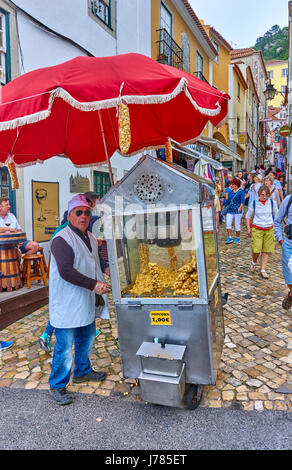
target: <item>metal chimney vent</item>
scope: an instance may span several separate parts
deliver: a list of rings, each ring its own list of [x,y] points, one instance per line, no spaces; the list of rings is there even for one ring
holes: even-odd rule
[[[134,185],[134,192],[137,197],[141,201],[145,203],[155,203],[161,200],[163,196],[165,191],[165,187],[159,176],[150,173],[146,173],[141,175]]]

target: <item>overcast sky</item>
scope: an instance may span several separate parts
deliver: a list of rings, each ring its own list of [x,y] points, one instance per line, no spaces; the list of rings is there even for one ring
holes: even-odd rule
[[[242,2],[238,0],[188,0],[199,19],[203,19],[205,23],[212,26],[230,43],[233,48],[242,48],[254,46],[257,38],[264,35],[272,26],[277,24],[281,27],[288,26],[288,0],[245,0]]]

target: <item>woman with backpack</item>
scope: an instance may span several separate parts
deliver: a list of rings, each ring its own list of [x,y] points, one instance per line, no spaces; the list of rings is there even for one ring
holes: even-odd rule
[[[268,187],[262,184],[258,192],[258,199],[254,200],[252,204],[250,204],[246,217],[247,234],[251,238],[252,258],[252,262],[250,266],[250,270],[253,274],[255,271],[258,258],[261,254],[261,270],[260,272],[263,279],[268,279],[269,275],[266,271],[266,267],[268,262],[269,254],[275,251],[274,221],[278,211],[277,206],[270,197],[270,191]],[[251,226],[251,218],[253,220]]]

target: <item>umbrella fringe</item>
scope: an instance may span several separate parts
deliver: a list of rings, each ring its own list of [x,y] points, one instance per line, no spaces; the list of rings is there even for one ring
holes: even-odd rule
[[[196,103],[188,89],[188,83],[186,78],[182,78],[176,88],[169,94],[142,96],[125,95],[120,97],[101,101],[91,102],[80,102],[74,99],[67,91],[60,87],[50,92],[49,105],[47,110],[43,110],[36,113],[9,121],[0,122],[0,131],[11,130],[21,126],[34,123],[46,119],[50,116],[54,100],[58,98],[62,99],[76,109],[87,112],[117,107],[121,101],[128,104],[160,104],[168,102],[175,98],[183,91],[194,107],[197,110],[202,114],[208,116],[217,116],[221,111],[221,107],[218,101],[216,104],[216,109],[203,108]]]

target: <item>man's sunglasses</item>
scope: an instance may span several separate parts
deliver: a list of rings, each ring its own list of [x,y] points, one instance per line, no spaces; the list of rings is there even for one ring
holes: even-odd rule
[[[77,210],[75,213],[75,215],[79,217],[80,216],[83,214],[86,216],[90,216],[91,215],[91,211],[89,210]]]

